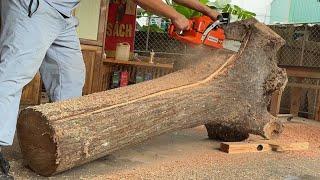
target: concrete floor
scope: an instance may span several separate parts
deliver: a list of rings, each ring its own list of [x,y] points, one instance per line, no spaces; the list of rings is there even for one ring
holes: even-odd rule
[[[294,118],[294,121],[286,124],[286,131],[280,140],[296,142],[305,141],[311,142],[309,151],[277,153],[275,152],[253,153],[239,154],[234,155],[223,153],[218,150],[219,142],[208,140],[206,135],[206,131],[203,126],[191,129],[168,134],[155,138],[145,143],[124,149],[106,157],[68,171],[48,179],[286,179],[290,180],[301,179],[320,179],[320,123],[312,121],[303,121]],[[12,147],[4,151],[11,161],[12,173],[16,179],[47,179],[37,175],[22,165],[22,158],[17,143]],[[258,138],[253,135],[252,139]]]

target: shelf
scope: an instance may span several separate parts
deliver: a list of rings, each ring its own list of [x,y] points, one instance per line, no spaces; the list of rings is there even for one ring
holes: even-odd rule
[[[318,67],[309,67],[295,66],[291,66],[281,65],[278,67],[285,68],[287,72],[287,74],[288,76],[293,77],[310,78],[316,79],[320,79],[320,68]]]
[[[169,69],[173,69],[173,64],[169,64],[155,63],[154,64],[146,62],[140,61],[128,61],[120,60],[116,60],[113,58],[106,58],[102,61],[105,63],[121,64],[130,65],[140,66],[151,67],[164,68]]]

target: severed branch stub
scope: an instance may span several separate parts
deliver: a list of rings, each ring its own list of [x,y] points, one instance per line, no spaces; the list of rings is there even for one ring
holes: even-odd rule
[[[238,53],[222,49],[215,50],[203,48],[193,58],[177,60],[176,66],[178,70],[173,73],[154,80],[118,89],[93,94],[76,99],[26,108],[20,113],[17,129],[21,150],[26,164],[37,173],[46,176],[50,176],[55,174],[97,159],[124,147],[142,142],[159,135],[177,130],[194,127],[205,124],[218,124],[223,127],[228,127],[245,135],[249,133],[260,135],[267,138],[272,138],[282,133],[282,124],[266,110],[272,92],[284,86],[287,80],[285,72],[277,67],[275,59],[276,52],[284,43],[283,39],[266,26],[253,19],[230,24],[225,27],[227,38],[241,41],[242,45]]]
[[[277,67],[275,57],[277,52],[284,42],[271,31],[267,30],[268,31],[252,32],[256,35],[250,38],[255,38],[256,40],[251,39],[251,45],[247,47],[248,53],[256,53],[254,57],[246,57],[253,60],[248,60],[248,63],[251,63],[251,68],[255,68],[256,75],[260,75],[260,73],[264,73],[265,83],[263,86],[263,90],[257,91],[263,99],[263,101],[256,101],[264,104],[256,107],[257,109],[260,107],[260,111],[266,111],[265,103],[269,104],[271,100],[272,93],[278,90],[283,90],[287,83],[287,76],[285,70]],[[206,124],[205,126],[207,130],[209,139],[211,139],[228,142],[235,142],[242,141],[248,138],[250,132],[240,129],[233,124],[227,121],[223,122],[215,122]],[[275,117],[269,117],[271,123],[267,124],[264,128],[265,133],[264,137],[268,139],[276,138],[281,134],[282,130],[282,124],[277,122]],[[247,20],[248,24],[242,22],[240,23],[233,23],[227,30],[227,38],[230,39],[241,41],[242,34],[245,34],[245,28],[243,28],[238,32],[239,26],[246,26],[252,22],[248,21]],[[271,114],[263,112],[268,116]],[[246,97],[251,95],[249,94],[243,96]],[[270,63],[267,67],[265,63]],[[261,23],[257,26],[263,26]],[[235,120],[240,122],[242,120]],[[259,83],[255,84],[258,85]],[[251,100],[255,101],[254,99]]]

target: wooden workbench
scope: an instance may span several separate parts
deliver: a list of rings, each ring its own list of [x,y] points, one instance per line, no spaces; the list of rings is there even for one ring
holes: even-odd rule
[[[302,89],[312,89],[317,91],[317,100],[315,116],[315,120],[316,120],[320,121],[320,85],[313,85],[302,83],[302,78],[320,79],[320,68],[312,67],[287,66],[281,66],[281,68],[286,68],[288,77],[293,77],[297,78],[297,82],[293,83],[288,83],[287,86],[288,87],[292,88],[291,93],[290,114],[295,115],[293,116],[298,116],[300,104]],[[270,111],[273,115],[278,115],[280,110],[280,106],[282,94],[282,92],[278,91],[273,94],[271,102]]]

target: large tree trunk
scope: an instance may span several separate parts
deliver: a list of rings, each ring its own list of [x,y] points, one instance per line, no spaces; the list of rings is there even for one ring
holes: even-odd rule
[[[209,123],[214,123],[229,127],[241,133],[251,133],[271,138],[282,132],[282,126],[277,119],[267,112],[267,106],[272,92],[283,87],[287,79],[284,71],[278,68],[274,58],[278,49],[283,45],[283,40],[266,26],[253,19],[232,24],[226,27],[226,33],[228,38],[242,41],[242,47],[238,53],[234,53],[227,50],[209,50],[205,47],[191,58],[178,60],[176,64],[179,71],[155,80],[127,87],[85,96],[77,99],[27,108],[21,112],[18,123],[18,135],[23,156],[27,165],[36,172],[42,175],[48,176],[91,161],[104,156],[124,147],[144,141],[152,137],[165,133]]]

